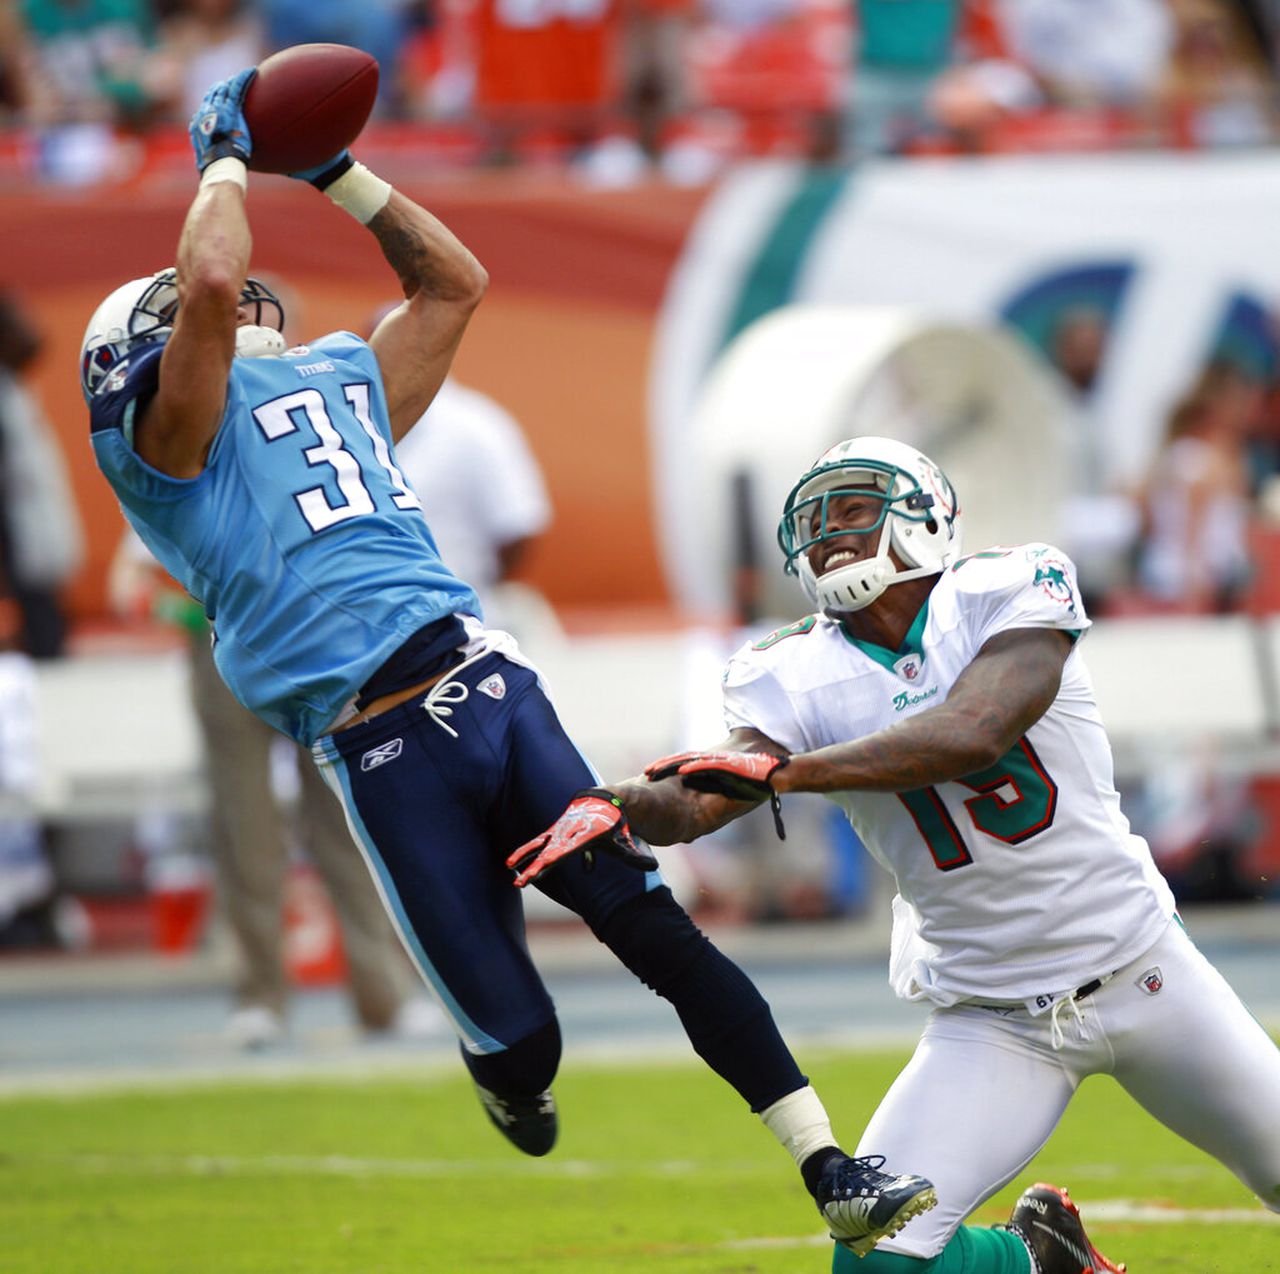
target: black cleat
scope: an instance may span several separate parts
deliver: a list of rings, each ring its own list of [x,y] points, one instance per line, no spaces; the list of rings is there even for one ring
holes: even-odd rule
[[[557,1140],[558,1124],[554,1097],[550,1090],[532,1097],[515,1097],[505,1098],[476,1084],[476,1091],[491,1121],[498,1130],[520,1150],[527,1155],[538,1157],[548,1154]]]
[[[1125,1274],[1126,1265],[1113,1263],[1094,1248],[1086,1234],[1077,1208],[1065,1189],[1038,1182],[1025,1191],[1014,1206],[1008,1228],[1020,1235],[1030,1251],[1036,1274]]]
[[[933,1185],[923,1177],[912,1175],[892,1175],[878,1171],[884,1162],[884,1156],[848,1157],[832,1157],[823,1172],[815,1193],[818,1207],[827,1222],[832,1238],[861,1257],[870,1252],[879,1240],[897,1233],[911,1219],[936,1205],[937,1199]]]

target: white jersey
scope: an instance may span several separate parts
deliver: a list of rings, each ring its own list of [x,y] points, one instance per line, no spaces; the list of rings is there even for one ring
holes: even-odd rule
[[[1112,972],[1152,945],[1173,914],[1174,900],[1142,839],[1131,832],[1114,786],[1112,755],[1086,667],[1077,648],[1069,655],[1055,702],[1000,763],[964,779],[904,793],[854,792],[834,794],[866,847],[897,878],[891,980],[899,996],[947,1005],[970,999],[1026,1002],[1033,1012],[1043,1011],[1061,993]],[[836,620],[812,615],[734,653],[724,674],[727,725],[756,729],[794,753],[858,739],[938,706],[989,638],[1014,628],[1056,628],[1080,637],[1090,625],[1080,603],[1073,565],[1063,553],[1042,543],[971,554],[943,572],[898,652],[853,639]]]

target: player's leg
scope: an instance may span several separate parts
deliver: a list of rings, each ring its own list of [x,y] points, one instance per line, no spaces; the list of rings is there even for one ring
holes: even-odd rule
[[[560,1040],[552,1002],[526,951],[521,901],[500,856],[493,851],[489,820],[502,795],[501,742],[510,705],[473,695],[451,717],[456,736],[448,734],[414,702],[320,740],[313,751],[327,782],[343,802],[353,833],[377,879],[389,913],[414,963],[453,1023],[463,1047],[463,1055],[494,1123],[526,1153],[545,1154],[555,1139],[554,1110],[541,1109],[559,1062]]]
[[[281,935],[284,882],[287,854],[282,818],[270,784],[270,749],[277,734],[236,700],[218,674],[208,640],[198,637],[192,639],[190,666],[192,703],[201,727],[211,796],[210,842],[222,909],[235,935],[242,960],[236,986],[237,1010],[230,1029],[248,1045],[266,1042],[282,1028],[287,991]]]
[[[601,853],[590,868],[580,855],[567,859],[538,883],[546,894],[583,917],[595,934],[636,977],[673,1005],[697,1054],[736,1090],[790,1152],[835,1234],[868,1250],[884,1234],[892,1233],[934,1201],[929,1183],[921,1178],[878,1172],[872,1164],[854,1166],[836,1147],[827,1114],[779,1033],[767,1003],[749,978],[697,928],[656,872],[643,873]],[[508,763],[509,783],[499,818],[499,841],[507,852],[552,824],[576,791],[599,780],[564,731],[540,686],[526,684],[520,696]]]
[[[1096,1008],[1116,1055],[1115,1077],[1156,1119],[1230,1168],[1273,1211],[1280,1212],[1280,1051],[1220,974],[1198,950],[1176,921],[1150,951],[1118,974],[1099,993]]]
[[[414,979],[396,935],[390,924],[366,862],[351,837],[341,805],[324,782],[306,749],[300,749],[298,759],[300,779],[299,805],[302,842],[325,885],[340,924],[351,995],[360,1023],[369,1030],[387,1030],[395,1024],[400,1008],[412,994]]]
[[[890,1088],[863,1133],[858,1151],[885,1153],[890,1164],[909,1164],[935,1183],[939,1205],[857,1264],[838,1250],[833,1269],[868,1274],[1024,1274],[1032,1267],[1024,1241],[1008,1230],[963,1226],[964,1218],[1022,1171],[1051,1134],[1076,1087],[1076,1080],[1037,1037],[1045,1033],[1022,1012],[1005,1017],[995,1010],[964,1007],[933,1012],[912,1058]]]
[[[599,939],[646,985],[673,1004],[698,1054],[741,1093],[755,1112],[804,1085],[804,1077],[775,1029],[769,1007],[749,979],[706,938],[676,902],[658,872],[642,873],[601,853],[590,867],[581,856],[571,857],[537,883],[546,894],[583,917]],[[498,820],[501,840],[512,848],[553,823],[575,792],[600,780],[565,733],[549,701],[536,686],[521,697],[510,757],[509,797]]]

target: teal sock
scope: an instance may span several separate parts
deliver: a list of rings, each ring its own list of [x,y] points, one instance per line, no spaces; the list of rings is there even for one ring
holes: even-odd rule
[[[1031,1261],[1025,1245],[1017,1235],[1007,1230],[976,1227],[961,1227],[941,1252],[928,1260],[876,1250],[861,1259],[847,1249],[835,1244],[832,1274],[1031,1274]]]

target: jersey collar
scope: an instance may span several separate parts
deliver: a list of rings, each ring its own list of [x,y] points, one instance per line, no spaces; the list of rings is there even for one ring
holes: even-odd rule
[[[847,629],[843,621],[839,621],[839,629],[845,640],[859,649],[869,658],[883,667],[907,680],[917,680],[924,661],[923,638],[928,616],[928,598],[926,598],[906,634],[900,647],[895,651],[871,642],[854,637]]]

